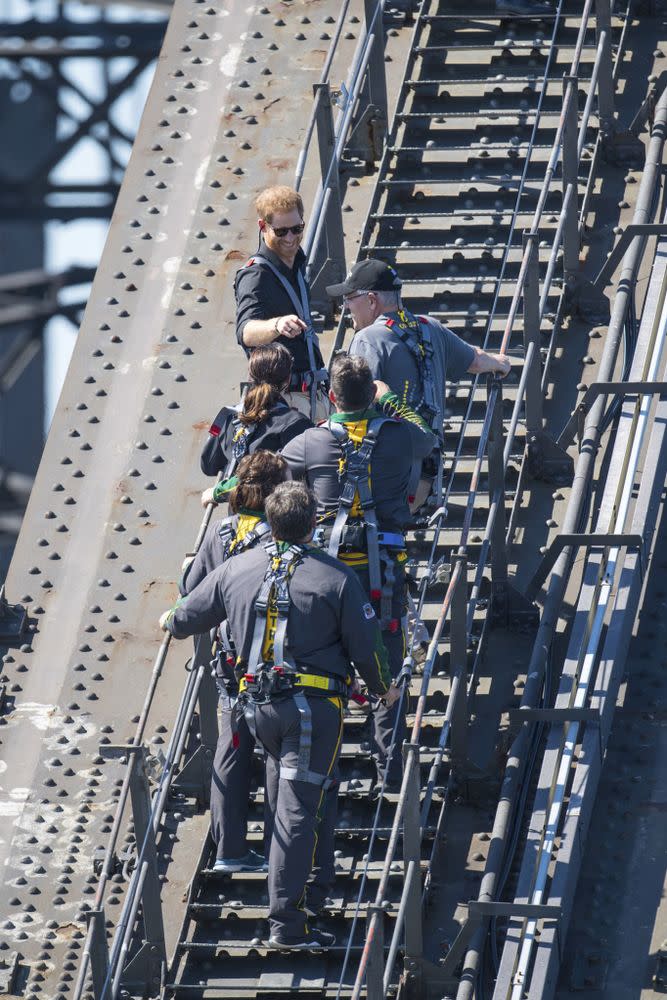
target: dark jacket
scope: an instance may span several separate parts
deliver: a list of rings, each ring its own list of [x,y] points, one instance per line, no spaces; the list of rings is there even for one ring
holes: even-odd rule
[[[296,313],[295,306],[287,292],[275,275],[266,265],[262,266],[262,258],[270,261],[294,288],[297,298],[299,298],[298,273],[300,269],[305,277],[306,257],[302,250],[298,250],[293,267],[289,268],[262,242],[260,248],[236,274],[235,283],[236,307],[236,334],[238,342],[249,355],[251,350],[246,347],[243,341],[243,330],[248,320],[265,320]],[[275,340],[288,349],[293,358],[293,376],[309,371],[310,366],[305,338],[301,336],[293,338],[281,336]],[[320,351],[316,345],[315,350],[316,365],[320,368],[324,367]]]
[[[391,418],[382,425],[371,458],[371,491],[376,507],[376,515],[380,531],[401,532],[409,520],[408,487],[414,463],[420,461],[432,451],[436,441],[435,436],[414,412],[400,405],[393,394],[388,394],[379,402],[384,405],[356,413],[336,413],[331,419],[342,424],[353,425],[394,412],[402,414],[402,418]],[[326,423],[307,430],[289,443],[282,453],[294,477],[304,479],[317,497],[320,517],[333,516],[337,510],[344,481],[339,475],[341,448]]]
[[[271,410],[267,420],[254,426],[249,436],[247,453],[250,454],[259,449],[278,452],[294,438],[313,425],[308,418],[281,399]],[[234,422],[238,417],[238,410],[233,407],[223,407],[217,415],[210,428],[208,437],[201,454],[200,465],[204,475],[215,476],[220,472],[225,473],[232,454],[233,439],[238,429],[244,425],[235,426]]]
[[[372,693],[385,694],[390,683],[387,657],[378,622],[354,572],[336,559],[314,547],[304,545],[304,556],[291,575],[289,589],[291,601],[287,626],[287,649],[299,668],[304,671],[345,678],[353,672],[352,662]],[[260,544],[228,560],[210,574],[173,608],[166,626],[174,637],[181,638],[205,632],[226,618],[243,666],[248,661],[255,628],[255,602],[263,582],[269,559],[266,546]]]

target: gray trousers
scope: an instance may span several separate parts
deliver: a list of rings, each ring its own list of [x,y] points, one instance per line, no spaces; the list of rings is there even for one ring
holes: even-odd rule
[[[247,825],[249,806],[249,790],[252,773],[252,764],[255,742],[242,713],[237,713],[236,740],[235,744],[232,723],[232,702],[222,686],[219,691],[220,697],[219,733],[214,760],[210,798],[211,832],[217,846],[216,859],[239,859],[247,854]],[[266,852],[270,843],[272,814],[265,807],[264,842]]]
[[[248,703],[248,710],[253,711],[257,735],[267,752],[266,777],[266,811],[274,817],[270,848],[268,884],[271,933],[287,943],[301,939],[308,932],[304,905],[317,911],[326,897],[334,878],[334,840],[337,806],[337,767],[343,731],[343,701],[339,698],[301,695],[299,699],[289,695],[266,704]],[[298,708],[299,702],[310,716],[309,721]],[[307,755],[307,774],[303,769],[305,748]]]
[[[387,785],[394,787],[400,785],[402,778],[402,744],[405,738],[405,721],[408,700],[406,692],[403,700],[399,719],[399,701],[388,709],[380,703],[373,714],[372,753],[380,780],[387,767]],[[394,632],[383,627],[382,638],[387,651],[391,675],[395,679],[400,672],[405,654],[405,640],[402,628],[402,620],[406,612],[407,604],[407,594],[403,563],[395,563],[394,572],[395,577],[392,598],[392,617],[398,624]],[[354,568],[366,593],[370,594],[370,579],[367,565]],[[389,760],[389,753],[394,727],[397,723],[397,728],[393,751]],[[379,602],[372,601],[375,611],[380,618],[380,609]]]

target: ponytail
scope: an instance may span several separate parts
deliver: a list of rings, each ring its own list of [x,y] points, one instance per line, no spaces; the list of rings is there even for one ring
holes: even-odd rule
[[[292,355],[282,344],[273,343],[255,348],[250,357],[248,373],[251,384],[244,399],[243,410],[238,418],[245,424],[264,422],[268,417],[271,409],[280,399],[281,391],[289,382],[292,365]]]
[[[277,485],[289,477],[288,464],[282,456],[263,450],[258,450],[251,455],[244,456],[239,463],[236,474],[238,481],[237,486],[228,495],[229,508],[235,514],[242,508],[263,512],[266,498],[270,495]]]
[[[258,385],[253,385],[248,389],[243,401],[243,410],[239,416],[242,423],[247,424],[254,424],[266,421],[271,410],[280,399],[280,390],[268,383],[264,382]]]

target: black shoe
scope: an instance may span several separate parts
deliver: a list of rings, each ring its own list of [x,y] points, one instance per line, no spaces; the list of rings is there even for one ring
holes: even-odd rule
[[[303,908],[309,919],[314,919],[325,915],[325,908],[333,905],[332,900],[327,896],[321,903],[317,904],[306,903]]]
[[[277,936],[273,935],[269,938],[268,944],[270,948],[285,950],[321,950],[330,948],[335,944],[336,940],[335,936],[328,932],[315,928],[310,928],[307,934],[302,939],[288,940],[284,940]]]

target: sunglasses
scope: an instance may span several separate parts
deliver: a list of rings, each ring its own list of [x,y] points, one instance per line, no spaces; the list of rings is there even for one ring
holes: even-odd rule
[[[342,302],[345,307],[353,300],[363,296],[366,296],[370,293],[367,291],[360,291],[353,294],[343,296]]]
[[[267,223],[274,233],[275,236],[281,238],[290,233],[296,236],[301,235],[305,228],[305,223],[301,223],[293,226],[281,227],[276,228],[269,223]]]

